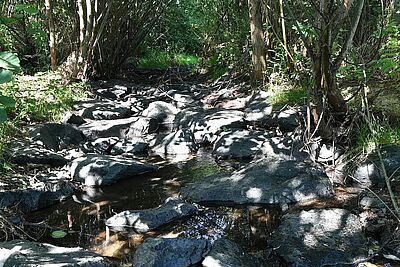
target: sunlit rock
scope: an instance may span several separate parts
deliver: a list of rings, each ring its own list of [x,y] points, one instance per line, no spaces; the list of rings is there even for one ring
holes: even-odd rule
[[[133,178],[140,174],[157,171],[157,167],[151,164],[147,164],[131,159],[127,159],[118,157],[102,155],[88,154],[88,155],[77,159],[72,162],[70,166],[70,172],[73,179],[82,183],[87,186],[100,186],[112,184],[122,179]]]
[[[5,267],[24,266],[46,266],[50,267],[54,266],[73,267],[91,267],[89,266],[103,267],[114,266],[114,264],[107,259],[96,254],[82,249],[78,247],[73,248],[59,247],[48,244],[17,240],[0,243],[0,265]]]
[[[182,267],[197,266],[202,260],[204,255],[207,251],[209,246],[208,241],[202,239],[186,238],[171,238],[167,239],[155,238],[148,238],[139,246],[134,255],[132,267],[154,267],[167,266]]]
[[[195,153],[199,147],[195,141],[194,135],[190,129],[185,128],[172,133],[167,135],[163,135],[159,134],[150,142],[150,147],[153,152],[163,157],[169,155],[189,155]]]
[[[176,115],[179,111],[173,104],[161,101],[157,101],[150,103],[150,104],[147,109],[146,109],[142,112],[142,116],[149,118],[151,118],[156,119],[160,126],[159,130],[161,131],[164,130],[168,130],[172,129],[173,123]]]
[[[85,108],[81,109],[80,115],[84,118],[96,120],[110,120],[127,118],[131,115],[131,111],[129,107],[121,105],[117,102],[105,101],[100,101],[94,102],[94,101],[88,103]]]
[[[328,209],[324,210],[320,210],[302,211],[298,213],[288,214],[284,215],[281,219],[282,223],[272,235],[270,242],[271,246],[276,247],[276,253],[286,261],[289,266],[345,266],[357,260],[363,259],[367,257],[367,240],[364,236],[362,226],[358,217],[343,209]]]
[[[125,137],[126,132],[129,128],[131,124],[137,121],[139,119],[136,117],[131,117],[131,118],[111,120],[102,120],[94,121],[80,125],[79,128],[88,139],[92,140],[96,140],[97,138],[110,137]]]
[[[306,161],[284,160],[273,158],[265,158],[249,165],[249,166],[233,172],[209,176],[195,182],[186,185],[180,190],[183,197],[197,203],[218,203],[222,204],[226,203],[235,204],[279,204],[303,202],[304,201],[329,197],[333,195],[333,186],[329,179],[317,165]]]
[[[161,226],[171,222],[193,214],[197,212],[197,208],[194,206],[188,203],[178,199],[167,199],[167,201],[162,205],[156,208],[144,210],[140,210],[124,211],[110,218],[106,221],[106,225],[113,228],[115,230],[122,230],[125,228],[132,228],[137,232],[144,233],[157,228]]]

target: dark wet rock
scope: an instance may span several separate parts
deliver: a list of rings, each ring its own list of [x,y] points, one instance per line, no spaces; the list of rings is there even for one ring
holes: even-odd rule
[[[46,177],[41,177],[40,179],[45,181],[40,183],[39,183],[30,188],[13,190],[0,192],[0,208],[7,208],[16,207],[23,212],[31,212],[48,207],[49,206],[58,203],[63,200],[73,195],[75,191],[75,189],[69,182],[59,181],[51,176]],[[55,179],[53,182],[51,179]]]
[[[223,266],[226,267],[239,267],[237,266],[246,267],[251,267],[270,266],[265,262],[261,262],[261,260],[249,254],[245,253],[243,249],[237,244],[229,240],[225,239],[220,239],[215,241],[210,251],[202,262],[202,266],[207,267]]]
[[[349,211],[341,209],[328,209],[324,210],[318,210],[302,211],[298,213],[288,214],[284,215],[281,219],[282,223],[275,232],[271,236],[270,245],[277,248],[275,252],[287,262],[288,266],[344,266],[357,260],[362,259],[367,257],[367,240],[363,234],[362,230],[362,226],[357,216],[353,215]]]
[[[70,112],[67,112],[64,116],[62,120],[63,123],[67,123],[76,125],[78,126],[83,124],[87,122],[80,116]]]
[[[272,136],[267,133],[259,131],[253,131],[238,129],[230,131],[221,133],[219,137],[215,142],[212,154],[216,157],[220,159],[233,158],[251,158],[257,155],[262,154],[262,147],[265,142]]]
[[[5,267],[24,266],[28,267],[43,266],[47,266],[80,267],[78,266],[87,267],[102,267],[115,266],[109,260],[92,252],[86,251],[78,247],[70,248],[54,246],[49,244],[26,241],[18,240],[14,240],[12,241],[0,243],[0,249],[1,253],[0,258],[0,264]]]
[[[117,104],[119,103],[113,102],[98,102],[82,110],[81,115],[84,119],[85,118],[96,120],[110,120],[121,119],[130,117],[131,113],[131,112],[130,108]]]
[[[359,216],[363,229],[366,235],[378,237],[381,235],[385,228],[387,226],[390,224],[386,218],[385,219],[386,215],[385,213],[380,214],[376,211],[367,210],[360,213]]]
[[[149,134],[156,133],[159,128],[159,123],[157,119],[153,118],[143,117],[141,117],[131,125],[126,135],[126,139],[143,136],[145,134]]]
[[[197,102],[189,95],[176,92],[170,92],[169,94],[175,102],[177,107],[180,108],[186,108],[195,104]]]
[[[175,124],[174,128],[177,129],[183,128],[187,128],[191,129],[194,134],[196,142],[200,144],[205,143],[210,143],[214,142],[217,138],[220,132],[228,130],[232,128],[241,128],[245,127],[244,114],[243,112],[235,110],[231,110],[211,109],[206,110],[199,108],[195,108],[193,109],[188,109],[184,110],[179,114],[177,116],[174,123]]]
[[[165,155],[189,155],[197,151],[198,147],[195,141],[194,136],[191,130],[186,128],[187,129],[182,129],[167,135],[157,135],[155,139],[150,143],[151,150],[156,153],[162,156]]]
[[[171,266],[178,267],[186,267],[195,266],[201,262],[205,253],[207,252],[209,246],[208,241],[202,239],[186,238],[172,238],[168,239],[152,238],[148,238],[139,246],[134,255],[133,260],[133,267],[167,267]]]
[[[156,119],[160,125],[160,131],[161,129],[165,129],[167,130],[172,129],[173,124],[175,116],[179,111],[174,105],[166,102],[160,101],[157,101],[150,103],[147,109],[146,109],[142,112],[142,116],[150,118]]]
[[[354,185],[361,188],[385,188],[386,184],[384,175],[378,155],[375,153],[371,154],[367,159],[360,163],[358,163],[353,172],[354,181],[353,182]],[[381,149],[383,161],[388,177],[392,177],[393,173],[398,172],[400,165],[400,146],[390,146]],[[349,162],[350,165],[354,164],[354,161]],[[352,169],[352,166],[347,167]]]
[[[157,228],[164,225],[176,220],[186,217],[193,214],[197,212],[197,208],[191,204],[190,204],[178,199],[167,199],[167,201],[162,205],[156,208],[144,210],[138,210],[124,211],[110,218],[106,221],[106,225],[113,228],[115,230],[122,230],[127,227],[132,228],[137,232],[144,233]]]
[[[326,144],[319,142],[314,142],[309,145],[311,159],[312,159],[318,162],[333,162],[337,160],[340,156],[344,154],[344,150],[342,147],[338,146],[334,146],[331,144]]]
[[[231,173],[214,175],[202,179],[194,183],[188,184],[181,189],[181,193],[183,197],[197,203],[246,204],[251,204],[255,203],[264,204],[276,204],[295,203],[315,199],[333,196],[333,187],[327,176],[320,170],[318,166],[311,163],[293,160],[281,160],[274,158],[266,158],[251,164],[247,167]]]
[[[113,120],[109,120],[95,121],[81,125],[79,128],[88,139],[93,140],[104,137],[125,137],[126,133],[129,128],[131,124],[138,120],[135,116],[130,118]]]
[[[74,180],[82,182],[87,186],[100,186],[112,184],[122,179],[133,178],[140,174],[157,171],[157,167],[151,164],[145,164],[135,160],[112,156],[89,154],[88,155],[77,159],[72,162],[70,167],[71,175]]]
[[[260,121],[271,115],[272,111],[272,106],[270,102],[269,98],[271,95],[267,92],[261,91],[256,93],[249,99],[245,109],[245,117],[246,121]]]
[[[20,165],[35,164],[39,164],[48,165],[56,167],[64,166],[69,162],[66,158],[47,149],[37,144],[26,141],[12,141],[6,145],[5,153],[5,157],[12,163]]]
[[[377,209],[381,209],[386,208],[385,203],[381,200],[375,196],[371,194],[372,195],[367,195],[362,197],[359,203],[360,207],[365,210]]]
[[[49,123],[41,125],[35,126],[30,132],[32,139],[41,143],[50,150],[57,151],[65,149],[71,146],[76,146],[84,141],[84,137],[81,131],[77,129],[71,125],[67,124]]]
[[[268,128],[277,127],[282,132],[291,132],[295,131],[298,126],[300,125],[298,121],[298,116],[299,110],[294,108],[288,108],[290,109],[283,110],[275,113],[271,116],[264,119],[261,123],[263,127]]]

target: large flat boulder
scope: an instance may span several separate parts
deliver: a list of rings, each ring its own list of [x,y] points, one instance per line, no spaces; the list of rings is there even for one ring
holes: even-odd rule
[[[12,163],[20,165],[35,164],[45,165],[49,165],[54,167],[58,167],[66,165],[69,161],[61,155],[47,149],[42,146],[27,140],[15,140],[17,141],[12,141],[6,144],[5,153],[5,157]]]
[[[158,134],[150,143],[150,147],[153,152],[158,154],[162,156],[171,155],[189,155],[194,153],[197,151],[198,147],[197,143],[195,142],[195,138],[192,131],[189,129],[185,128],[166,135]]]
[[[76,146],[84,141],[84,136],[82,132],[73,126],[69,124],[49,123],[44,124],[32,127],[34,128],[30,132],[32,139],[41,143],[47,148],[51,150],[56,151],[62,150],[71,146]]]
[[[226,110],[214,108],[205,110],[201,108],[184,109],[179,113],[175,119],[174,126],[176,129],[187,128],[191,129],[194,134],[195,140],[198,144],[207,143],[213,143],[217,138],[219,133],[225,130],[232,128],[241,128],[245,126],[244,116],[246,115],[242,112],[237,110]]]
[[[79,128],[87,138],[91,140],[95,140],[99,138],[110,137],[121,137],[121,138],[125,137],[126,132],[129,128],[131,124],[137,121],[139,119],[136,117],[131,117],[131,118],[111,120],[104,120],[94,121],[80,125]]]
[[[149,104],[148,108],[147,108],[142,112],[142,116],[155,119],[159,124],[160,125],[159,130],[168,130],[172,129],[173,123],[176,115],[179,111],[173,104],[162,101],[154,101]]]
[[[106,225],[113,228],[115,230],[122,230],[125,228],[133,228],[137,232],[144,233],[157,228],[161,226],[182,218],[193,214],[197,212],[197,208],[191,204],[178,199],[168,199],[164,204],[156,208],[144,210],[138,210],[124,211],[120,213],[115,215],[107,220]]]
[[[185,238],[172,238],[168,239],[156,238],[147,238],[138,248],[135,253],[133,259],[132,267],[168,267],[172,266],[177,267],[184,267],[197,266],[202,260],[209,247],[208,241],[203,239]]]
[[[78,247],[70,248],[54,246],[49,244],[17,240],[0,243],[0,265],[6,267],[22,266],[29,267],[45,266],[50,267],[56,266],[71,267],[103,267],[114,266],[114,264],[107,259],[96,254],[82,249]]]
[[[93,154],[89,154],[83,157],[75,159],[71,164],[70,169],[71,175],[74,180],[82,182],[85,186],[103,186],[112,184],[122,179],[133,178],[140,174],[157,171],[156,165],[142,163],[132,159],[127,159],[119,157]]]
[[[117,102],[105,101],[99,101],[95,102],[81,110],[81,114],[80,114],[83,118],[97,120],[108,120],[121,119],[130,117],[131,113],[130,108],[122,105]]]
[[[315,266],[349,266],[357,260],[367,258],[368,253],[366,244],[367,240],[363,233],[362,226],[358,217],[343,209],[328,209],[324,210],[312,210],[286,214],[281,219],[282,223],[278,228],[271,236],[270,245],[276,248],[276,253],[285,260],[288,266],[314,267]]]
[[[214,242],[210,251],[204,259],[201,266],[208,267],[214,267],[218,266],[231,267],[252,267],[269,266],[266,261],[264,262],[248,253],[247,253],[237,244],[229,240],[221,238]]]
[[[265,158],[249,165],[249,166],[234,172],[209,176],[195,182],[186,185],[180,190],[183,197],[197,203],[228,204],[277,204],[294,203],[333,196],[333,187],[327,176],[318,166],[313,163],[293,160],[284,160],[273,158]]]

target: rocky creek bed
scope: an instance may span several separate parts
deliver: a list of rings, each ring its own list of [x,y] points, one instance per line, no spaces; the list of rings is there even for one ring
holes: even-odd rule
[[[17,240],[0,243],[0,266],[45,266],[55,264],[66,266],[340,266],[358,265],[368,261],[395,264],[396,257],[400,258],[400,247],[397,243],[396,223],[386,206],[366,189],[372,188],[384,190],[385,184],[377,157],[372,154],[358,164],[344,160],[343,149],[320,141],[303,143],[302,124],[305,113],[302,107],[286,107],[277,112],[272,110],[269,94],[261,91],[250,91],[245,83],[220,80],[212,84],[190,83],[150,85],[142,85],[116,80],[98,83],[93,90],[93,97],[75,104],[74,109],[65,116],[62,123],[49,123],[29,126],[29,139],[9,141],[5,152],[10,161],[24,168],[25,174],[6,177],[1,181],[0,205],[3,210],[20,210],[23,214],[16,213],[6,219],[29,233],[38,233],[37,242]],[[388,174],[396,181],[400,162],[400,147],[391,146],[382,150]],[[68,235],[57,239],[50,236],[57,229]]]

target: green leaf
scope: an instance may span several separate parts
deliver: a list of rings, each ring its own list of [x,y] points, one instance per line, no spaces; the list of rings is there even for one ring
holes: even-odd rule
[[[55,230],[57,231],[54,231],[51,233],[51,237],[57,239],[64,238],[67,234],[65,231],[61,230]]]
[[[0,52],[0,68],[8,70],[15,72],[19,72],[21,70],[20,67],[20,62],[18,58],[15,54],[8,52]]]
[[[5,83],[11,81],[12,77],[12,73],[13,74],[11,71],[3,69],[0,69],[0,84]]]
[[[1,95],[0,96],[0,104],[1,104],[6,107],[10,107],[14,108],[16,103],[14,99],[13,98]]]
[[[20,11],[22,11],[30,15],[34,15],[38,13],[39,13],[39,11],[37,7],[33,5],[25,4],[19,4],[15,6],[15,10]]]
[[[0,107],[0,123],[2,123],[6,121],[7,119],[7,115],[5,110],[3,110],[5,109]]]
[[[9,25],[14,23],[18,20],[15,18],[13,18],[0,16],[0,24],[4,24]]]

